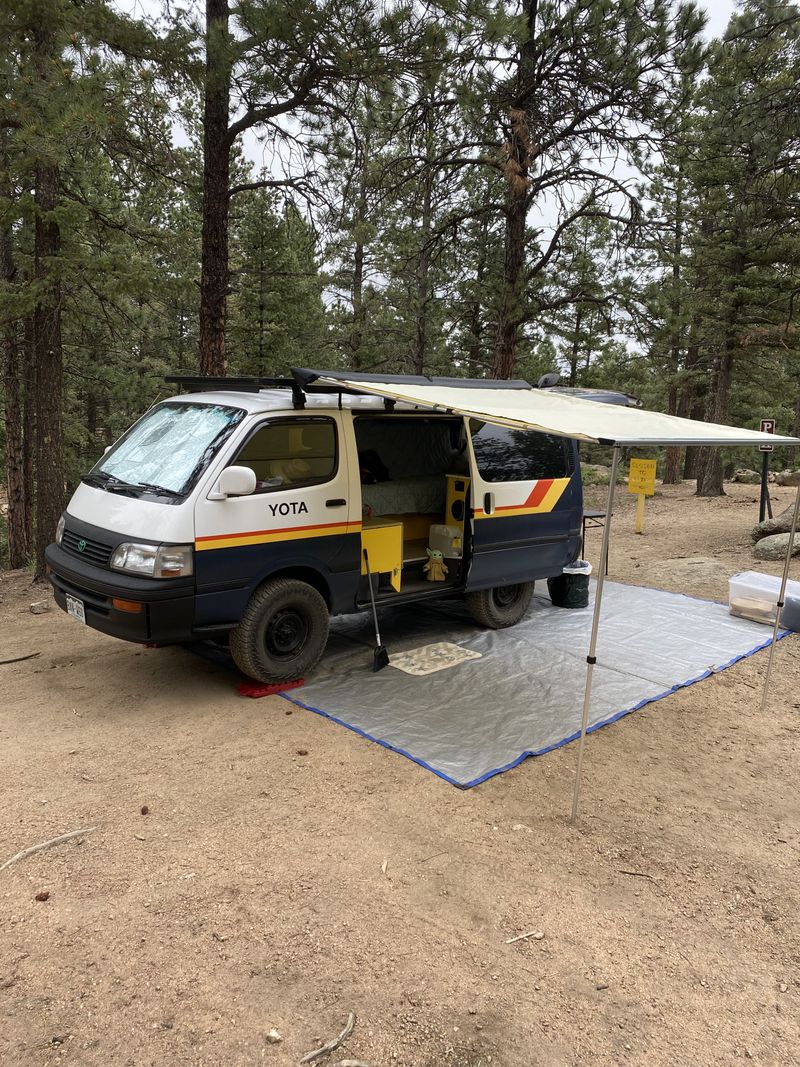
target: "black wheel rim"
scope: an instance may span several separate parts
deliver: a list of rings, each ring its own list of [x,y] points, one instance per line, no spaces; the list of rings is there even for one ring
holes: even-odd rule
[[[271,656],[279,658],[287,658],[297,655],[302,649],[307,641],[309,629],[305,616],[295,608],[286,608],[278,611],[269,619],[265,632],[265,643],[267,650]]]
[[[493,599],[496,606],[500,608],[508,607],[514,604],[519,598],[521,587],[517,584],[500,587],[496,587],[493,591]]]

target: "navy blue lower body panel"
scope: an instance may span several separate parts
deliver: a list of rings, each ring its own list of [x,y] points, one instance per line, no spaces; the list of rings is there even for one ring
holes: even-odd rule
[[[209,549],[197,552],[195,558],[197,590],[195,624],[198,628],[237,623],[253,591],[270,576],[280,573],[288,573],[319,588],[328,602],[332,615],[354,610],[360,571],[360,533],[349,533],[249,545]]]

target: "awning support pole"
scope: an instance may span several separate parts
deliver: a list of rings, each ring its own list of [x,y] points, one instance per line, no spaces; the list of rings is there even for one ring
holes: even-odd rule
[[[600,561],[595,597],[589,652],[587,656],[587,668],[580,738],[579,740],[575,783],[570,824],[574,825],[577,820],[585,742],[591,701],[593,670],[596,661],[596,647],[601,609],[602,595],[608,560],[611,520],[613,509],[620,449],[616,445],[613,452]]]
[[[766,709],[770,679],[778,633],[780,625],[780,618],[784,602],[790,562],[800,511],[800,483],[797,491],[791,529],[785,560],[777,607],[772,640],[769,651],[769,656],[766,669],[761,707],[762,711]]]

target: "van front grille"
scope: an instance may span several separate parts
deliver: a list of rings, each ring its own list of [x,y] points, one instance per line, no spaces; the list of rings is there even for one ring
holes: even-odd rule
[[[103,566],[107,566],[112,552],[112,546],[103,543],[87,537],[83,537],[68,528],[64,529],[61,545],[63,549],[92,563]]]

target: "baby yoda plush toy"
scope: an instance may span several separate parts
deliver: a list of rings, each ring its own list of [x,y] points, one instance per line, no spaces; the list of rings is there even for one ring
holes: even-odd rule
[[[424,565],[423,570],[427,575],[427,580],[435,582],[444,581],[445,577],[448,572],[448,568],[444,562],[443,553],[439,550],[427,548],[428,562]]]

